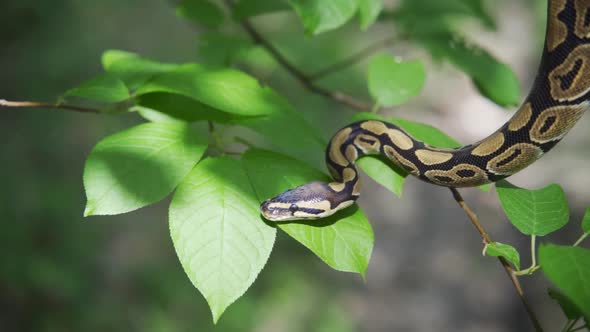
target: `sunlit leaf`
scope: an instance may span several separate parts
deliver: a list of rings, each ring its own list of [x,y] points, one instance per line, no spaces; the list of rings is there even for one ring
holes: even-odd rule
[[[104,74],[89,80],[65,92],[64,97],[79,97],[107,103],[115,103],[123,101],[131,97],[125,84],[119,79],[115,75]]]
[[[578,247],[548,245],[544,245],[539,248],[539,261],[544,273],[550,281],[558,287],[560,291],[576,305],[587,319],[590,317],[590,250]]]
[[[272,249],[276,233],[276,229],[267,225],[261,220],[258,209],[258,201],[240,161],[227,157],[207,159],[198,164],[182,182],[175,193],[170,208],[170,230],[175,249],[184,270],[195,287],[203,294],[211,309],[214,322],[218,320],[224,310],[246,291],[254,281],[266,263]]]
[[[359,10],[359,15],[360,25],[362,30],[366,30],[368,27],[374,23],[382,9],[383,5],[383,0],[358,0]]]
[[[424,85],[426,75],[423,64],[419,61],[415,60],[411,61],[399,61],[388,55],[382,54],[373,57],[369,63],[368,74],[368,85],[369,91],[374,99],[382,106],[390,106],[404,103],[411,98],[418,95]]]
[[[520,271],[520,256],[517,250],[513,247],[509,245],[498,242],[493,242],[486,245],[485,248],[484,253],[489,256],[498,257],[503,257],[510,262]]]
[[[143,107],[144,109],[139,109],[140,114],[145,113],[145,108],[155,110],[175,119],[189,122],[193,122],[205,120],[210,120],[225,123],[231,120],[231,115],[217,110],[195,100],[178,94],[164,93],[155,92],[142,95],[138,98],[138,105]]]
[[[569,209],[565,195],[561,187],[555,183],[538,190],[530,190],[517,187],[503,180],[496,183],[496,188],[502,207],[513,225],[523,234],[543,236],[555,231],[567,224],[569,217]]]
[[[374,180],[395,194],[396,196],[401,197],[403,185],[407,174],[405,171],[398,169],[391,163],[389,163],[380,158],[374,157],[366,157],[358,160],[357,165],[368,175]]]
[[[308,248],[330,266],[337,270],[365,274],[373,246],[373,233],[371,227],[363,213],[357,207],[351,207],[333,216],[318,220],[314,220],[304,223],[283,223],[276,225],[281,229]],[[326,175],[294,159],[273,152],[258,150],[248,150],[242,158],[250,180],[255,189],[260,202],[285,190],[311,181],[320,180],[329,181]]]
[[[312,0],[288,0],[288,2],[294,9],[300,18],[303,24],[306,34],[317,34],[340,27],[350,19],[354,15],[357,10],[357,0],[342,0],[334,1]]]
[[[118,50],[106,50],[102,56],[102,64],[105,71],[112,74],[122,80],[128,88],[134,90],[150,78],[157,74],[172,70],[178,66],[174,64],[162,63],[141,57],[134,53]]]
[[[170,193],[199,160],[207,147],[206,136],[192,130],[187,125],[179,123],[149,123],[136,126],[114,134],[103,139],[94,147],[86,162],[84,170],[84,185],[87,197],[87,203],[84,215],[110,215],[132,211],[160,200]]]
[[[223,13],[219,7],[207,0],[183,0],[176,8],[177,15],[194,22],[195,23],[214,28],[223,24],[224,18]]]
[[[209,68],[194,64],[178,66],[175,70],[158,75],[143,85],[135,94],[139,95],[156,92],[176,93],[196,100],[211,107],[224,112],[250,116],[267,114],[280,111],[290,107],[287,101],[268,87],[264,87],[254,78],[238,70],[226,68]]]

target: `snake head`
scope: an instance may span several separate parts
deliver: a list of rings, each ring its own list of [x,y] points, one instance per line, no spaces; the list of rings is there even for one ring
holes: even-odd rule
[[[317,181],[313,182],[291,189],[287,190],[276,196],[263,202],[260,207],[261,214],[268,220],[277,222],[281,221],[304,220],[322,218],[332,214],[336,211],[331,208],[331,204],[329,200],[333,194],[326,183]]]

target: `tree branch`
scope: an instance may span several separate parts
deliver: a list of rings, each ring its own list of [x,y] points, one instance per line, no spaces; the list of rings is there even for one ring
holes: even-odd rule
[[[96,109],[83,107],[74,105],[63,104],[55,103],[37,102],[25,101],[8,101],[4,99],[0,99],[0,107],[19,108],[26,108],[24,107],[33,108],[54,108],[67,110],[80,112],[85,113],[99,113],[100,111]]]
[[[248,20],[242,20],[240,23],[244,30],[245,30],[255,43],[259,44],[266,49],[277,62],[295,78],[307,89],[312,92],[321,95],[359,111],[371,111],[372,105],[366,102],[360,101],[348,95],[341,92],[328,90],[313,83],[313,78],[297,68],[297,67],[287,60],[285,56],[265,38],[257,30]]]
[[[525,296],[521,285],[516,274],[516,272],[503,257],[497,257],[505,270],[513,285],[525,308],[534,327],[536,332],[544,332],[536,315]],[[484,243],[488,244],[493,242],[491,238],[479,221],[476,215],[467,204],[462,197],[457,189],[451,187],[450,190],[455,200],[465,212],[481,236]]]
[[[392,45],[397,39],[396,37],[389,37],[370,45],[345,59],[339,62],[335,63],[308,76],[308,80],[315,81],[329,75],[335,72],[342,70],[363,60],[367,57],[382,49]]]

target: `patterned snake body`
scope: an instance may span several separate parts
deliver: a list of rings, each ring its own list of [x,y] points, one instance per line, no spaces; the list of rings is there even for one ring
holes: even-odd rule
[[[399,167],[422,180],[437,185],[451,187],[471,187],[497,181],[507,177],[527,167],[556,145],[573,126],[590,106],[590,0],[549,0],[546,38],[541,64],[531,91],[519,109],[510,120],[494,133],[479,142],[455,149],[435,148],[415,139],[400,127],[389,123],[373,120],[356,122],[338,131],[332,138],[327,148],[326,157],[327,166],[335,181],[330,183],[314,182],[291,189],[261,204],[261,213],[266,219],[277,221],[323,218],[353,204],[360,194],[359,172],[354,161],[366,154],[382,154]]]

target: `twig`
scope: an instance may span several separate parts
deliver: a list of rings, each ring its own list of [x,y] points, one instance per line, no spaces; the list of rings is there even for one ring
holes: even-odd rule
[[[25,101],[8,101],[4,99],[0,99],[0,107],[22,108],[26,107],[35,108],[54,108],[75,111],[85,113],[99,113],[100,111],[96,109],[83,107],[74,105],[63,104],[55,103],[37,102]]]
[[[266,49],[277,62],[295,78],[307,89],[312,92],[321,95],[338,102],[358,111],[370,111],[373,106],[369,103],[360,101],[348,95],[338,91],[332,91],[321,87],[313,83],[313,78],[297,68],[297,67],[287,60],[277,48],[259,33],[255,27],[247,20],[242,20],[240,24],[252,39],[255,43],[259,44]],[[230,7],[231,5],[231,1],[226,1]]]
[[[510,279],[527,312],[534,327],[537,332],[542,332],[543,330],[535,313],[525,297],[523,289],[514,270],[506,260],[502,257],[498,257],[499,260]],[[463,199],[462,197],[456,188],[449,188],[451,191],[454,198],[459,205],[465,212],[483,239],[484,243],[488,244],[493,242],[487,231],[483,227],[475,214]]]
[[[372,54],[382,49],[392,45],[397,39],[396,37],[389,37],[370,45],[345,59],[339,62],[335,63],[308,76],[308,80],[314,81],[329,75],[333,73],[344,69],[361,61]]]

